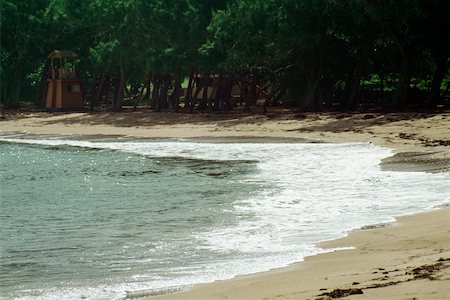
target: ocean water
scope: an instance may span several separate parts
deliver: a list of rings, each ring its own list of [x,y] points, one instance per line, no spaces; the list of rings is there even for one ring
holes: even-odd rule
[[[444,173],[398,172],[381,171],[378,163],[392,151],[365,143],[349,143],[345,144],[224,142],[220,143],[177,140],[88,139],[80,137],[18,135],[0,136],[0,298],[11,299],[123,299],[141,295],[169,292],[198,283],[224,279],[286,265],[322,251],[313,245],[318,242],[339,237],[360,226],[393,221],[392,217],[431,209],[450,200],[450,176]]]

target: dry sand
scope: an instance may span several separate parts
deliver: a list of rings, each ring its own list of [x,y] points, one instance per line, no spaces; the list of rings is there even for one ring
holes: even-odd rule
[[[450,172],[450,113],[427,114],[423,113],[359,114],[299,114],[292,111],[278,110],[265,115],[254,115],[238,113],[224,115],[220,114],[199,114],[155,113],[144,111],[117,113],[64,113],[6,112],[5,117],[0,123],[0,133],[24,132],[42,134],[129,136],[152,138],[171,138],[244,139],[262,140],[284,138],[298,140],[305,139],[318,142],[369,142],[394,149],[397,154],[381,162],[383,168],[412,171],[437,171]],[[443,208],[435,211],[411,216],[400,217],[394,225],[389,227],[355,231],[345,238],[320,244],[323,248],[346,247],[356,247],[352,250],[345,250],[308,257],[304,261],[288,267],[225,281],[199,285],[188,291],[156,297],[150,299],[326,299],[344,295],[349,299],[450,299],[450,208]]]

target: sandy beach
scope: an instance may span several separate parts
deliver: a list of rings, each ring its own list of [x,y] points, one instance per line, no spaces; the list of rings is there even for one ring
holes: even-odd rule
[[[368,142],[395,150],[395,155],[384,160],[381,164],[384,169],[408,171],[450,172],[450,112],[432,114],[418,113],[365,113],[357,114],[329,113],[301,113],[280,110],[264,114],[211,114],[155,113],[141,110],[119,113],[100,112],[88,113],[6,112],[0,123],[0,135],[16,132],[26,132],[34,134],[129,136],[141,138],[189,138],[214,140],[231,139],[267,140],[284,138],[290,140],[321,142]],[[399,217],[395,224],[351,232],[347,237],[319,244],[323,248],[350,247],[354,249],[337,251],[308,257],[302,262],[280,269],[224,281],[195,286],[190,290],[168,295],[153,297],[149,299],[330,299],[344,297],[351,299],[450,299],[450,207],[442,207],[431,212]]]
[[[199,285],[188,291],[149,299],[329,299],[345,297],[349,299],[447,299],[450,294],[450,241],[449,237],[450,221],[450,208],[445,208],[437,211],[410,216],[401,217],[389,228],[370,229],[354,232],[344,238],[320,244],[323,247],[355,247],[356,249],[339,251],[307,257],[305,261],[283,268],[263,273],[210,284]]]

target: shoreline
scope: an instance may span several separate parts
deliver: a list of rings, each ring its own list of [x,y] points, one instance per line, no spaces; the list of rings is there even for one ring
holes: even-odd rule
[[[359,229],[349,232],[345,237],[317,244],[322,248],[354,247],[355,249],[332,252],[306,257],[304,261],[266,272],[242,276],[232,279],[197,285],[187,291],[146,298],[152,299],[243,299],[331,299],[339,294],[350,298],[379,299],[411,299],[418,295],[418,299],[444,299],[450,292],[450,261],[450,207],[445,207],[398,217],[391,227]],[[367,142],[392,149],[394,153],[379,164],[382,169],[392,171],[447,172],[450,168],[449,134],[450,130],[450,113],[432,115],[415,120],[416,114],[389,114],[372,116],[366,120],[395,118],[392,122],[374,124],[363,129],[358,125],[367,118],[367,114],[352,116],[333,115],[319,116],[312,114],[300,119],[282,116],[274,117],[246,116],[241,120],[235,118],[211,117],[199,121],[198,115],[187,121],[184,114],[181,119],[164,124],[164,119],[173,114],[161,114],[157,120],[139,119],[132,124],[116,126],[92,121],[90,114],[59,114],[33,113],[24,117],[14,117],[0,122],[0,133],[23,131],[35,134],[92,136],[118,138],[176,138],[200,140],[239,141],[246,139],[259,140],[263,142],[278,140],[288,141],[297,140],[323,142]],[[413,269],[433,269],[432,273],[416,279]],[[101,114],[113,124],[120,121],[120,114]],[[436,240],[427,239],[422,236],[424,227],[427,234],[431,233],[430,225]],[[434,254],[425,245],[440,245],[439,251]],[[346,129],[336,125],[344,120]],[[139,125],[139,120],[146,120],[146,126]],[[350,294],[362,291],[364,296]],[[367,268],[368,263],[372,266],[371,273]],[[414,258],[408,265],[407,257]],[[394,274],[395,280],[391,280],[390,274]],[[380,235],[387,239],[380,241]],[[436,272],[440,278],[434,278]],[[392,240],[395,235],[398,241]],[[443,256],[437,258],[435,254]]]
[[[325,249],[352,247],[352,249],[336,250],[306,257],[303,261],[264,272],[246,275],[226,280],[195,285],[190,289],[169,294],[150,296],[143,298],[148,300],[199,299],[308,299],[325,300],[337,298],[360,299],[446,299],[450,292],[450,240],[445,238],[450,225],[450,207],[444,207],[430,211],[397,217],[392,226],[353,231],[344,237],[316,244]],[[442,247],[422,253],[430,245]],[[442,223],[447,226],[447,231],[438,229]],[[435,239],[440,239],[441,243],[433,243]],[[397,249],[401,244],[404,249]]]
[[[230,279],[195,285],[185,290],[178,290],[163,294],[143,295],[144,300],[166,300],[249,299],[305,299],[326,300],[338,298],[355,299],[386,299],[390,300],[403,299],[446,299],[450,292],[450,239],[445,236],[450,230],[450,208],[447,204],[430,210],[396,217],[388,226],[352,230],[344,236],[336,239],[321,242],[315,245],[329,251],[305,257],[303,261],[297,262],[286,266],[252,274],[238,276]],[[437,239],[441,240],[433,245],[443,247],[439,249],[430,249],[424,254],[424,250]],[[439,229],[440,225],[446,225],[443,231]],[[396,248],[401,245],[405,247],[400,250]]]
[[[243,138],[262,139],[300,139],[319,142],[367,142],[393,149],[396,153],[403,152],[417,152],[426,153],[449,161],[450,168],[450,111],[435,113],[305,113],[300,114],[293,110],[279,109],[267,114],[246,114],[233,112],[228,114],[200,113],[189,114],[164,112],[159,113],[142,110],[118,113],[106,112],[57,112],[59,113],[5,111],[4,118],[0,120],[0,133],[17,132],[26,132],[34,134],[43,134],[151,138],[176,138],[239,139]]]
[[[344,232],[342,236],[337,238],[321,241],[313,245],[324,251],[316,254],[306,256],[300,261],[256,273],[244,274],[231,278],[209,282],[165,288],[158,290],[147,290],[127,291],[127,299],[139,298],[145,300],[176,300],[239,299],[243,300],[262,299],[303,299],[328,300],[337,298],[358,299],[349,296],[364,294],[364,299],[387,299],[396,300],[401,293],[397,288],[386,296],[385,292],[363,292],[367,290],[390,287],[422,279],[450,281],[450,237],[445,242],[447,249],[428,256],[433,257],[440,257],[434,261],[428,257],[426,262],[421,256],[421,265],[409,266],[414,265],[413,261],[409,262],[407,267],[401,270],[397,268],[390,271],[383,267],[374,267],[372,274],[379,274],[398,273],[394,277],[401,277],[404,270],[405,274],[401,280],[389,281],[388,275],[365,280],[365,287],[361,282],[352,281],[335,288],[320,288],[317,295],[310,294],[305,298],[297,298],[288,294],[284,295],[282,290],[276,289],[279,294],[266,296],[260,293],[257,285],[264,284],[274,281],[278,284],[288,278],[300,277],[297,283],[289,284],[290,289],[294,286],[295,295],[308,292],[299,292],[295,285],[303,280],[311,284],[309,275],[322,275],[323,271],[317,272],[315,264],[304,270],[304,264],[314,264],[323,260],[335,264],[345,256],[345,267],[354,255],[360,256],[359,247],[368,241],[373,242],[372,236],[382,235],[387,236],[391,235],[390,240],[398,238],[389,231],[399,231],[398,227],[413,224],[417,227],[423,225],[422,223],[416,224],[425,218],[429,223],[439,220],[434,226],[441,225],[443,215],[450,235],[450,202],[445,202],[423,210],[396,216],[394,220],[370,225],[366,225]],[[419,298],[412,297],[411,299],[445,299],[450,292],[450,286],[440,285],[443,290],[433,290],[430,295],[421,294]],[[330,272],[329,277],[322,278],[324,282],[335,284],[335,279],[328,278],[337,275]],[[353,276],[360,279],[362,274],[346,274],[342,273],[338,276],[347,277]],[[275,284],[271,284],[273,294]],[[318,281],[314,280],[312,284],[316,285]],[[386,266],[379,262],[380,266]],[[405,227],[399,230],[404,231]],[[371,275],[363,274],[367,277]]]

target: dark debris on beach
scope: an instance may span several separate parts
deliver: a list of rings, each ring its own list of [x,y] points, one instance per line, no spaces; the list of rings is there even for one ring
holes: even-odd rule
[[[380,288],[386,287],[399,284],[416,280],[424,279],[433,280],[439,280],[440,277],[437,273],[443,269],[450,267],[450,258],[439,258],[436,263],[432,264],[424,265],[419,266],[414,268],[408,267],[404,274],[411,277],[405,280],[390,281],[386,282],[379,283],[375,283],[359,288],[354,288],[342,289],[338,288],[333,290],[330,292],[325,292],[316,296],[320,297],[314,300],[327,300],[347,297],[353,295],[359,294],[363,294],[363,290],[369,289]],[[398,272],[401,270],[397,269],[390,271],[384,271],[387,269],[381,268],[377,268],[378,271],[371,273],[375,275],[379,271],[383,271],[383,274],[388,274],[391,272]],[[386,281],[390,277],[387,275],[381,278],[376,278],[373,280],[379,280]],[[359,282],[353,282],[352,285],[359,285]],[[322,289],[319,291],[323,291],[327,289]]]

